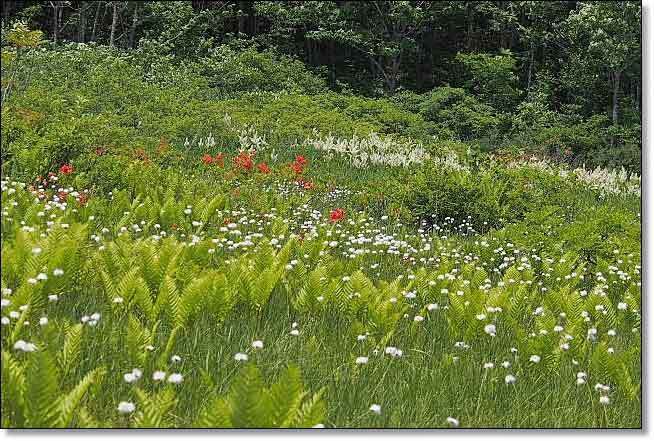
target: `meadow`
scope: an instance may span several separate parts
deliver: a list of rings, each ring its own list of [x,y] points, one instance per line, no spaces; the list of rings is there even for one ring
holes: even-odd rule
[[[637,428],[641,426],[641,214],[640,175],[622,168],[585,168],[540,156],[472,151],[467,143],[435,137],[428,120],[388,99],[371,99],[321,90],[247,93],[217,97],[201,76],[165,64],[141,64],[113,48],[74,44],[29,50],[30,30],[18,28],[13,35],[20,48],[2,75],[15,80],[2,109],[2,427],[315,428]]]

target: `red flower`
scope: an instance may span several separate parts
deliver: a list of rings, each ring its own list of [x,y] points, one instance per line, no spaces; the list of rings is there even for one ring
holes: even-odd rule
[[[306,165],[308,161],[307,160],[303,155],[297,155],[295,159],[295,163],[300,164],[298,165],[304,166]]]
[[[298,174],[302,174],[304,170],[303,165],[297,162],[293,162],[290,166],[294,173],[300,175]]]
[[[201,159],[202,161],[205,165],[209,165],[212,164],[213,160],[212,156],[209,154],[204,154]]]
[[[265,174],[269,174],[271,171],[268,165],[264,162],[257,164],[257,166],[258,170],[262,173]]]
[[[242,151],[239,155],[234,158],[234,163],[235,167],[245,170],[251,170],[254,164],[252,159],[252,155]]]
[[[83,193],[78,196],[77,201],[81,206],[85,206],[87,203],[89,199],[89,195],[87,193]]]
[[[67,175],[73,173],[74,169],[72,165],[68,164],[63,164],[60,168],[59,170],[62,174]]]
[[[331,222],[335,223],[341,220],[345,217],[345,212],[343,209],[339,208],[338,209],[332,210],[330,213],[330,218]]]
[[[218,154],[213,158],[213,163],[217,165],[222,168],[223,166],[224,168],[224,155],[222,152]]]
[[[315,184],[314,183],[310,181],[306,181],[302,179],[300,179],[296,181],[298,185],[302,188],[306,190],[310,190],[315,188]]]

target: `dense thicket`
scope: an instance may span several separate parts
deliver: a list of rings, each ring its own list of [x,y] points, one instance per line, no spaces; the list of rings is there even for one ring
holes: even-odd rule
[[[3,1],[3,35],[17,21],[26,22],[30,28],[41,29],[54,45],[69,41],[107,45],[138,53],[147,63],[165,59],[176,66],[191,66],[224,96],[240,92],[287,90],[312,94],[328,89],[370,97],[390,96],[405,109],[417,112],[443,129],[437,134],[442,138],[454,137],[486,149],[502,147],[528,148],[577,164],[640,168],[640,100],[641,91],[640,26],[641,10],[639,2],[512,1],[310,2],[183,1],[173,2],[99,1]]]

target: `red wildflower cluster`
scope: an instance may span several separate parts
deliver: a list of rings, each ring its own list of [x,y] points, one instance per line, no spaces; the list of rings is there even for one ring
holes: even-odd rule
[[[345,215],[345,211],[343,209],[339,208],[338,209],[332,210],[330,213],[330,221],[334,223],[344,219]]]
[[[294,161],[290,166],[294,173],[299,175],[303,173],[305,168],[308,163],[307,159],[303,156],[301,155],[297,155]]]
[[[306,190],[311,190],[315,188],[315,184],[311,181],[305,181],[304,179],[300,179],[295,182],[303,189]]]
[[[224,153],[220,153],[213,157],[209,154],[205,154],[202,156],[201,161],[206,165],[210,165],[214,164],[219,166],[220,168],[224,167]]]
[[[257,164],[257,166],[258,170],[262,173],[265,174],[269,174],[271,171],[268,165],[264,162]]]
[[[59,170],[61,174],[68,175],[72,173],[73,173],[74,169],[72,165],[68,164],[63,164],[60,168]]]
[[[81,206],[85,206],[87,203],[89,199],[89,197],[88,193],[83,193],[79,195],[76,200]]]
[[[236,168],[248,171],[252,169],[254,165],[253,159],[251,155],[246,152],[242,152],[234,158],[234,165]]]

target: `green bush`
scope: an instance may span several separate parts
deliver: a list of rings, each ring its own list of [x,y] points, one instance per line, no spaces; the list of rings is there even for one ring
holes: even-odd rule
[[[258,52],[252,47],[238,52],[225,44],[211,51],[208,57],[200,59],[201,72],[207,79],[210,86],[219,89],[223,95],[232,96],[243,92],[264,91],[283,91],[310,94],[325,92],[327,88],[324,79],[310,72],[302,62],[276,53],[270,50],[263,52]]]
[[[409,213],[414,220],[441,224],[451,217],[457,225],[469,220],[478,231],[490,228],[497,228],[523,219],[526,214],[542,205],[573,206],[578,192],[574,191],[570,181],[529,168],[519,168],[513,169],[497,166],[491,166],[477,170],[454,170],[427,163],[395,184],[389,187],[391,199],[396,209]]]
[[[520,91],[518,87],[518,79],[515,73],[516,67],[516,60],[510,52],[506,51],[498,55],[482,54],[458,54],[456,60],[462,63],[467,70],[469,78],[465,83],[465,88],[485,102],[501,112],[508,112],[514,109],[520,98]]]
[[[497,129],[501,121],[490,106],[483,104],[460,88],[443,87],[435,89],[429,93],[419,106],[420,112],[426,120],[434,122],[443,135],[450,131],[461,140],[468,140],[490,135]]]

